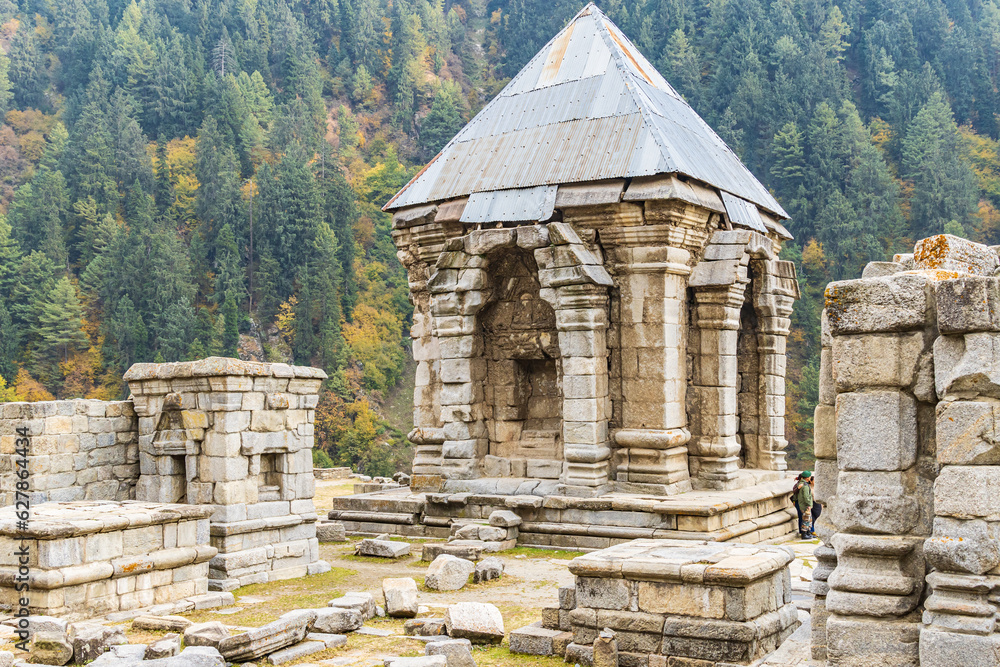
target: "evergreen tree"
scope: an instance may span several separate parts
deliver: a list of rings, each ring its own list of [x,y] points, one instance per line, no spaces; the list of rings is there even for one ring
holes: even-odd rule
[[[456,135],[463,125],[463,121],[458,107],[452,97],[452,93],[443,87],[435,98],[433,105],[421,124],[420,131],[420,144],[423,150],[424,156],[428,159],[440,151],[450,139]]]
[[[13,235],[21,247],[27,251],[38,250],[44,253],[55,265],[65,267],[68,262],[68,254],[65,236],[65,228],[69,205],[69,197],[62,173],[43,166],[38,171],[32,181],[19,189],[10,207],[9,220],[13,231]]]
[[[20,350],[21,334],[12,319],[3,300],[0,300],[0,377],[5,379],[10,378],[11,383],[16,377],[19,369],[17,362],[20,357]]]
[[[917,238],[942,232],[945,224],[953,220],[964,226],[970,223],[976,204],[974,177],[971,170],[961,157],[959,134],[947,102],[941,93],[934,93],[914,119],[903,142],[901,173],[913,186],[913,194],[910,204],[910,226]]]
[[[10,65],[10,60],[7,56],[4,50],[0,47],[0,118],[4,117],[10,108],[13,99],[12,84],[9,77]]]
[[[35,351],[39,359],[56,363],[68,361],[71,352],[85,348],[90,342],[83,328],[83,314],[81,305],[74,286],[65,275],[55,285],[42,306],[38,316],[37,334],[40,341]]]

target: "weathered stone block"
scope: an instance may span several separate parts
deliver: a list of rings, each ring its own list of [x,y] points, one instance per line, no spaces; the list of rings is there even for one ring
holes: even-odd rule
[[[927,321],[927,286],[928,280],[925,276],[910,274],[896,274],[886,277],[834,282],[828,285],[826,291],[826,311],[832,334],[836,336],[860,333],[887,333],[922,329]]]
[[[934,484],[935,513],[939,516],[967,519],[979,518],[991,521],[1000,520],[1000,466],[944,466]]]
[[[935,386],[938,397],[943,399],[946,395],[959,393],[1000,399],[1000,335],[989,333],[974,333],[961,336],[941,336],[934,343],[934,358]]]
[[[1000,278],[983,276],[963,276],[955,279],[940,281],[934,284],[938,329],[943,334],[950,334],[992,331],[1000,331]]]
[[[875,664],[884,667],[913,667],[919,663],[918,645],[920,628],[919,622],[853,619],[832,615],[827,620],[827,664],[831,667],[870,667]]]
[[[425,577],[425,584],[429,589],[443,591],[458,590],[464,587],[477,567],[474,562],[446,554],[438,555],[428,568]]]
[[[1000,428],[998,428],[998,416],[1000,405],[982,401],[951,401],[938,404],[936,424],[937,459],[940,464],[971,465],[991,465],[1000,464]]]
[[[836,434],[837,438],[837,459],[840,470],[881,471],[902,470],[911,467],[916,460],[917,442],[916,405],[913,397],[898,391],[870,391],[863,393],[850,392],[838,395],[836,404],[837,416]]]
[[[627,609],[631,598],[631,586],[628,581],[621,579],[607,579],[588,577],[577,577],[576,588],[577,605],[581,607],[607,609]]]
[[[382,588],[386,606],[386,614],[392,617],[412,618],[418,614],[417,589],[415,581],[411,578],[387,578],[382,581]]]
[[[488,603],[468,602],[460,602],[449,607],[445,615],[445,622],[448,633],[450,637],[468,639],[474,643],[500,643],[505,636],[503,618],[496,606]]]
[[[918,240],[914,248],[914,268],[919,269],[935,269],[984,276],[992,276],[997,267],[997,254],[987,246],[959,237],[947,234],[942,234]]]
[[[848,392],[870,387],[908,387],[914,383],[919,359],[924,346],[922,332],[907,334],[884,334],[844,335],[835,337],[833,341],[833,372],[838,392]]]
[[[840,530],[848,532],[887,534],[905,534],[916,525],[920,517],[920,504],[916,495],[917,491],[916,476],[913,472],[840,472],[836,493],[837,501],[831,509],[834,523]]]

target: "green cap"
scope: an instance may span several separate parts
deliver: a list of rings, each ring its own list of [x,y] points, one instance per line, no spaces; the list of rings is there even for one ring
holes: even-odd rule
[[[809,478],[812,476],[812,472],[808,470],[805,470],[801,475],[802,478]]]

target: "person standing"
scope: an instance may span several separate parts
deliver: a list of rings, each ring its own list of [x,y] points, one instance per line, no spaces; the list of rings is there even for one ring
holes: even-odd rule
[[[796,508],[799,519],[799,533],[801,539],[806,540],[815,537],[813,530],[813,512],[814,504],[813,487],[814,479],[810,470],[802,472],[797,478],[792,493],[792,500]]]

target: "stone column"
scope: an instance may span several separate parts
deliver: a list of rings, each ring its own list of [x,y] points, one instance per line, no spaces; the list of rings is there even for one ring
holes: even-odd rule
[[[762,271],[753,279],[754,307],[758,317],[759,390],[759,415],[756,447],[747,453],[747,459],[753,463],[747,467],[780,471],[787,470],[784,451],[788,444],[785,438],[785,381],[786,343],[790,328],[790,319],[794,301],[799,295],[794,263],[777,260],[767,260],[754,262]]]
[[[563,395],[563,442],[565,463],[560,491],[568,495],[592,496],[610,490],[608,419],[612,416],[608,388],[608,348],[606,334],[608,323],[608,289],[613,283],[600,259],[584,245],[572,227],[565,223],[552,223],[547,226],[551,248],[536,248],[534,255],[539,268],[540,296],[554,307],[559,341]]]
[[[921,601],[925,571],[923,543],[930,526],[920,507],[932,503],[922,471],[934,468],[920,458],[933,448],[933,429],[922,420],[924,400],[931,400],[919,371],[927,337],[933,333],[926,275],[899,275],[831,283],[826,290],[827,316],[832,337],[832,372],[837,392],[835,403],[836,460],[839,471],[832,517],[839,532],[829,540],[837,554],[836,568],[828,577],[826,638],[827,660],[830,666],[917,665]],[[821,453],[829,455],[829,441],[820,441]]]
[[[488,440],[483,415],[484,382],[486,374],[482,335],[477,325],[476,316],[483,305],[487,278],[485,268],[484,250],[471,236],[447,242],[428,284],[431,296],[430,312],[433,317],[433,333],[440,357],[440,413],[441,431],[434,433],[441,442],[441,472],[445,479],[473,479],[481,476],[481,463],[488,451]],[[512,244],[513,232],[508,230],[489,230],[509,238]]]
[[[935,284],[935,293],[939,330],[943,334],[934,344],[935,380],[941,399],[936,414],[937,462],[942,468],[935,484],[934,524],[933,535],[924,545],[927,562],[936,570],[925,578],[931,593],[925,604],[924,625],[920,637],[920,660],[923,665],[968,665],[974,667],[1000,664],[1000,635],[996,622],[1000,555],[1000,505],[995,488],[1000,476],[1000,340],[1000,279],[982,276],[968,276]]]
[[[696,310],[693,319],[698,339],[690,341],[695,350],[692,386],[688,388],[687,409],[691,425],[692,438],[689,450],[692,477],[696,488],[723,489],[736,479],[740,444],[737,439],[737,347],[741,308],[744,302],[744,293],[748,282],[746,267],[738,261],[714,261],[697,264],[689,284],[694,290]]]
[[[811,621],[811,653],[813,660],[827,660],[827,620],[826,599],[829,591],[828,578],[837,566],[837,555],[831,541],[836,528],[831,518],[836,499],[838,477],[836,439],[836,388],[833,373],[833,344],[825,309],[821,316],[821,345],[819,391],[819,400],[814,412],[814,454],[816,459],[813,473],[816,480],[814,494],[816,501],[822,504],[825,510],[815,524],[822,543],[814,553],[818,562],[813,574],[810,589],[814,596],[813,604],[810,611]]]
[[[614,439],[619,448],[615,453],[618,488],[629,491],[666,495],[691,490],[687,444],[690,439],[686,411],[687,360],[685,354],[687,334],[686,278],[690,273],[690,253],[685,249],[666,246],[627,246],[615,248],[617,281],[620,291],[620,322],[618,346],[621,357],[621,428],[615,432]]]

